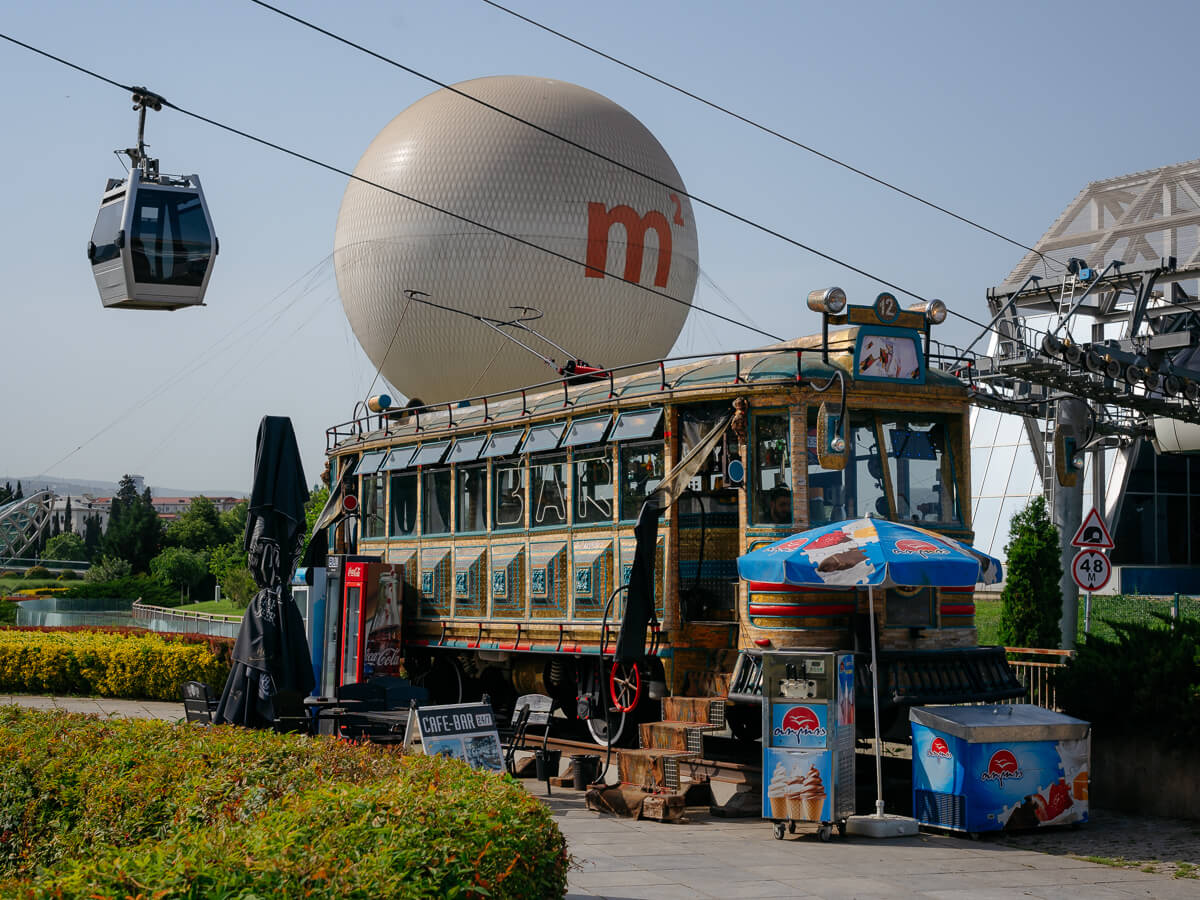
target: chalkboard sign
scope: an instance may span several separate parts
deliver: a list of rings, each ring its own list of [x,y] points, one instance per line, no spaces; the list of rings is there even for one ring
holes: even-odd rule
[[[504,768],[500,742],[493,710],[488,703],[471,703],[467,704],[421,707],[411,710],[406,737],[406,746],[411,746],[414,741],[419,741],[424,752],[429,755],[439,755],[462,760],[473,768],[501,772]]]

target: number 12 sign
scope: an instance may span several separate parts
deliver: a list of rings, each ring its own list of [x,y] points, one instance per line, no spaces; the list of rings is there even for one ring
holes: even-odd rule
[[[1079,552],[1074,558],[1072,565],[1072,577],[1081,590],[1089,592],[1100,590],[1106,586],[1111,576],[1112,569],[1108,559],[1102,552],[1092,549],[1086,549]]]

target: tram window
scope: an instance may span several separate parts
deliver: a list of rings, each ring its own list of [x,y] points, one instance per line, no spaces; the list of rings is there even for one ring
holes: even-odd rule
[[[756,524],[791,525],[793,520],[792,507],[792,473],[790,443],[790,416],[786,413],[755,415],[752,420],[753,432],[751,465],[753,494],[751,507],[752,519]]]
[[[603,440],[612,418],[611,413],[596,417],[573,419],[564,436],[561,443],[562,448],[600,443]]]
[[[663,477],[663,450],[661,442],[656,442],[637,445],[620,445],[620,514],[622,521],[635,519],[649,494],[657,488]]]
[[[611,522],[613,515],[613,473],[610,453],[606,449],[577,453],[574,462],[574,520],[575,524]]]
[[[116,243],[121,226],[124,207],[123,196],[102,206],[98,214],[91,241],[95,248],[90,261],[94,265],[118,258],[121,253]]]
[[[663,411],[660,407],[633,411],[628,411],[620,413],[612,430],[611,441],[621,441],[647,438],[656,435],[661,422]]]
[[[557,448],[564,426],[560,423],[553,423],[545,425],[531,427],[521,446],[520,453],[528,453]]]
[[[451,529],[450,507],[451,495],[451,471],[446,469],[423,472],[422,479],[423,494],[422,519],[422,533],[426,535],[450,533]]]
[[[913,420],[884,421],[885,438],[888,444],[888,457],[896,499],[896,513],[899,520],[932,524],[959,523],[960,519],[954,494],[954,476],[951,458],[947,451],[945,422],[920,422]]]
[[[136,192],[131,241],[135,281],[143,283],[198,286],[202,283],[211,254],[212,242],[199,194],[183,191],[167,191],[142,188]]]
[[[417,532],[417,512],[418,476],[414,471],[391,475],[390,486],[390,534],[395,537],[415,536]]]
[[[523,463],[519,461],[503,465],[497,464],[494,470],[493,530],[507,530],[525,528],[525,469]]]
[[[887,517],[889,512],[883,476],[882,463],[876,438],[874,419],[863,416],[853,416],[849,423],[847,438],[851,451],[851,461],[844,470],[825,470],[820,466],[816,450],[816,410],[810,410],[807,444],[809,515],[812,524],[862,517],[871,514]]]
[[[362,476],[362,489],[360,495],[361,507],[362,535],[364,539],[384,537],[386,533],[385,504],[385,476],[377,474]]]
[[[565,454],[554,454],[531,459],[531,509],[532,515],[531,528],[566,525],[567,521],[567,463]]]
[[[482,532],[486,530],[486,485],[487,465],[459,466],[456,471],[457,491],[456,531],[460,533],[469,532]]]

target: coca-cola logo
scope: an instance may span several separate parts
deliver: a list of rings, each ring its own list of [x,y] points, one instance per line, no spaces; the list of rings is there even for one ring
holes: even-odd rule
[[[1002,787],[1006,779],[1018,780],[1024,776],[1014,752],[1003,748],[994,752],[985,771],[981,773],[980,780],[986,782],[995,781]]]
[[[368,649],[364,656],[366,664],[378,667],[392,667],[399,666],[403,661],[402,649],[395,647],[385,647],[377,649]]]
[[[363,568],[362,564],[348,564],[345,569],[346,577],[349,579],[361,579],[363,575]]]

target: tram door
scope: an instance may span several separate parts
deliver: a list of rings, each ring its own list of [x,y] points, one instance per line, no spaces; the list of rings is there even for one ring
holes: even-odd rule
[[[403,667],[403,567],[381,562],[372,557],[355,557],[344,562],[341,619],[342,617],[338,685],[353,684],[376,677],[398,675]]]
[[[736,622],[738,579],[736,564],[739,549],[738,496],[736,486],[729,481],[728,462],[734,449],[729,444],[735,439],[727,431],[725,439],[718,443],[677,502],[679,530],[678,577],[682,617],[686,620],[697,622]],[[679,411],[679,458],[683,457],[711,431],[730,411],[729,401],[683,405]]]

